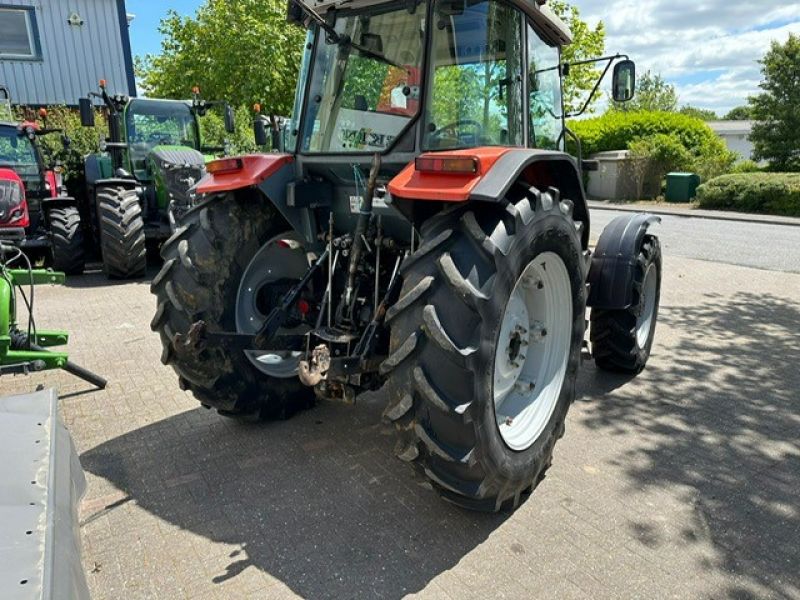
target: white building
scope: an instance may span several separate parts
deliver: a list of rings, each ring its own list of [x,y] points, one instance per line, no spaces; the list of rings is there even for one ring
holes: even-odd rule
[[[710,121],[707,123],[716,134],[724,140],[729,150],[738,153],[742,159],[748,160],[752,160],[753,156],[754,147],[750,139],[750,135],[752,131],[753,121],[747,120],[726,120],[724,121]]]

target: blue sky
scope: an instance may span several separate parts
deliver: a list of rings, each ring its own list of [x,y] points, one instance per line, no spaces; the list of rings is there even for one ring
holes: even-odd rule
[[[155,2],[151,0],[126,0],[126,7],[128,12],[136,16],[130,28],[132,48],[134,55],[143,55],[149,53],[158,53],[160,49],[160,35],[158,31],[158,27],[161,19],[166,16],[168,10],[172,9],[183,15],[193,15],[202,2],[198,0],[172,0],[168,2]]]
[[[607,52],[626,52],[636,61],[640,71],[649,69],[660,73],[677,87],[681,103],[715,110],[721,113],[746,102],[747,96],[757,92],[760,79],[758,60],[768,48],[772,40],[784,41],[790,33],[800,34],[800,3],[796,0],[572,0],[590,24],[602,20],[607,28]],[[193,14],[202,0],[172,0],[169,4],[147,0],[127,0],[127,10],[137,16],[131,26],[131,35],[134,54],[157,53],[160,48],[160,36],[156,28],[169,7],[183,14]]]

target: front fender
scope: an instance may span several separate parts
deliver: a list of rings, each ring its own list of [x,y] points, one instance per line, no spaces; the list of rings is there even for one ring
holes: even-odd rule
[[[633,282],[638,254],[644,237],[650,226],[662,222],[660,217],[644,212],[631,215],[624,215],[616,218],[606,227],[600,237],[593,256],[588,278],[590,290],[587,306],[605,310],[628,309],[633,303]]]
[[[56,196],[42,199],[42,203],[45,207],[52,208],[50,207],[73,206],[77,206],[77,202],[75,198],[67,196]]]

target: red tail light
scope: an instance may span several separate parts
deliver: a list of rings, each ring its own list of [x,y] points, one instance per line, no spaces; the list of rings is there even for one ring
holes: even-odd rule
[[[446,174],[474,174],[478,172],[479,164],[479,159],[474,156],[463,156],[455,155],[451,156],[443,155],[423,155],[415,159],[415,167],[417,171],[422,172]]]
[[[11,180],[0,180],[0,226],[28,227],[30,223],[26,199],[23,187],[17,181]]]
[[[213,174],[220,174],[236,172],[242,170],[244,165],[242,159],[238,158],[228,158],[211,161],[207,165],[207,172]]]

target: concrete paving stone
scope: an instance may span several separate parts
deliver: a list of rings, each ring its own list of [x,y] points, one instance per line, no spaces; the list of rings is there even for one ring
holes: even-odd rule
[[[77,287],[45,288],[37,296],[42,321],[73,330],[72,359],[96,369],[112,381],[107,391],[86,394],[87,386],[60,372],[2,380],[2,393],[27,392],[39,383],[60,386],[62,417],[71,429],[87,475],[88,491],[82,511],[85,565],[93,598],[399,598],[411,593],[423,598],[641,598],[800,597],[800,518],[795,497],[800,470],[800,418],[796,413],[800,355],[795,326],[800,320],[800,276],[668,257],[657,343],[648,369],[634,380],[598,372],[592,363],[585,364],[579,379],[579,396],[568,417],[566,437],[557,444],[553,467],[531,498],[515,514],[475,515],[443,503],[393,454],[394,436],[380,421],[383,399],[380,393],[360,398],[355,408],[323,403],[287,422],[242,426],[201,408],[191,396],[178,390],[174,373],[160,364],[160,342],[148,329],[154,305],[144,283],[107,284],[99,275],[83,277]],[[77,302],[91,308],[90,319],[69,309]],[[109,345],[107,327],[119,327],[120,337]]]

